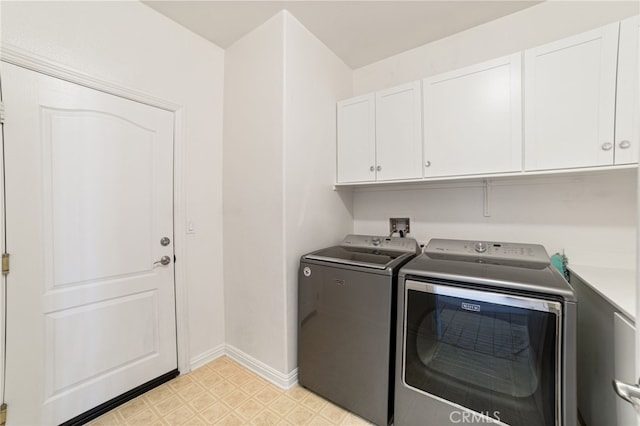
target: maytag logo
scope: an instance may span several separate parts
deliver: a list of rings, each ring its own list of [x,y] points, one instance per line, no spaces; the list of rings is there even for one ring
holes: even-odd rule
[[[462,309],[475,312],[480,312],[481,307],[479,305],[463,302],[461,304]]]

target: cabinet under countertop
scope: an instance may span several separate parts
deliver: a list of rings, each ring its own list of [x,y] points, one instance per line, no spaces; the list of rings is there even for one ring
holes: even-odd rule
[[[629,383],[636,382],[635,367],[634,337],[635,333],[636,277],[635,271],[631,269],[609,268],[580,265],[570,265],[570,282],[576,292],[578,300],[577,331],[577,391],[578,409],[581,420],[587,426],[608,424],[625,425],[635,424],[635,413],[631,405],[618,398],[612,385],[614,378]]]

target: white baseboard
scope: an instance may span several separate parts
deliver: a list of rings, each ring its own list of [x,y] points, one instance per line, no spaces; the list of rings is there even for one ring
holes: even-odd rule
[[[226,354],[225,347],[227,346],[223,343],[191,359],[190,366],[191,371],[193,371],[222,356]]]
[[[288,374],[282,373],[247,354],[232,345],[225,344],[221,344],[191,359],[190,366],[191,372],[224,355],[225,355],[237,362],[266,380],[283,389],[289,389],[297,384],[297,368]],[[189,372],[181,372],[184,374]]]
[[[289,389],[297,384],[297,368],[287,374],[282,373],[265,364],[231,345],[226,345],[226,355],[263,378],[268,381],[283,389]]]

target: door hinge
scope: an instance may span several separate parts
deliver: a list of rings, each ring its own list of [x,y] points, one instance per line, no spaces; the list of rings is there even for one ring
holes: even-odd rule
[[[8,253],[3,253],[2,256],[2,273],[5,277],[10,271],[10,254]]]
[[[6,423],[7,408],[7,404],[5,403],[4,403],[0,405],[0,426],[4,426]]]
[[[4,124],[5,120],[5,112],[4,103],[0,101],[0,124]]]

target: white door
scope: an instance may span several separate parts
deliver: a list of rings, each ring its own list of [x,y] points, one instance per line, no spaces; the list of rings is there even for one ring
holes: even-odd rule
[[[640,161],[640,149],[637,148],[640,141],[638,135],[638,127],[640,120],[640,109],[639,105],[640,101],[640,84],[638,74],[638,70],[640,70],[640,55],[637,50],[640,45],[640,17],[626,20],[621,24],[624,29],[624,34],[627,34],[627,28],[631,27],[631,36],[635,38],[636,43],[635,56],[635,87],[636,91],[635,95],[634,108],[635,117],[633,123],[635,136],[632,136],[632,140],[635,144],[634,153],[636,157],[634,161]],[[635,327],[635,379],[640,377],[640,327]],[[640,316],[640,251],[638,249],[636,265],[637,276],[636,295],[636,321]],[[640,208],[638,214],[637,228],[638,238],[638,247],[640,247]],[[636,424],[640,426],[640,407],[636,407],[637,420]],[[640,175],[639,173],[637,187],[640,195]],[[636,383],[640,383],[639,378]]]
[[[636,383],[640,391],[640,327],[635,327],[635,375],[636,381],[630,383]],[[636,319],[638,319],[640,314],[640,251],[637,255],[636,268],[637,272],[636,295]],[[640,426],[640,395],[638,395],[636,399],[639,405],[633,404],[636,412],[636,425]],[[638,228],[638,240],[640,243],[640,210],[638,213],[638,220],[637,224]],[[638,188],[640,194],[640,176],[639,174]]]
[[[424,173],[426,177],[522,171],[521,66],[520,53],[435,76],[423,80],[424,102],[424,146],[425,164]]]
[[[373,94],[369,94],[337,102],[337,182],[344,183],[374,181],[376,177],[375,166],[376,159],[375,140],[375,98]]]
[[[636,324],[631,324],[623,318],[616,314],[614,320],[615,346],[615,389],[621,399],[616,403],[616,413],[620,425],[627,426],[640,426],[640,327],[636,325],[640,317],[640,249],[636,259]],[[637,239],[640,244],[640,209],[637,214]],[[638,196],[640,197],[640,175],[639,173],[637,185]],[[635,409],[635,414],[630,408]]]
[[[618,31],[619,23],[614,23],[604,27],[525,51],[524,79],[525,83],[524,98],[524,121],[525,170],[535,170],[612,165],[614,160],[614,128]]]
[[[422,128],[421,81],[417,81],[377,92],[375,96],[376,146],[376,179],[382,181],[418,178],[422,178]]]
[[[620,32],[616,110],[615,147],[615,164],[637,163],[640,141],[640,56],[639,52],[640,46],[640,15],[623,20],[620,25]]]
[[[640,151],[637,146],[638,142],[639,103],[640,79],[637,72],[640,68],[640,55],[637,50],[640,45],[640,17],[633,17],[621,22],[620,59],[620,67],[624,66],[626,71],[622,77],[622,84],[629,89],[635,86],[635,92],[625,93],[617,101],[623,103],[624,108],[632,107],[635,116],[626,114],[631,112],[626,108],[622,117],[622,123],[629,125],[633,124],[634,128],[619,127],[621,121],[617,121],[616,134],[617,142],[631,136],[632,147],[629,147],[634,157],[631,162],[640,161]],[[616,377],[618,394],[635,408],[636,425],[640,425],[640,328],[637,324],[640,319],[640,249],[636,254],[636,324],[631,325],[619,317],[615,318],[615,332],[620,335],[618,342],[625,342],[635,334],[635,355],[632,346],[615,345],[620,347],[619,356],[616,352]],[[617,403],[617,415],[631,424],[633,415],[623,404]],[[637,235],[638,247],[640,247],[640,208],[637,214]],[[638,174],[637,189],[640,198],[640,174]],[[635,75],[627,75],[626,72],[635,68]],[[635,50],[628,50],[634,46]],[[635,63],[631,62],[630,56]]]
[[[173,113],[65,82],[2,62],[2,84],[6,112],[5,137],[7,250],[11,253],[11,271],[8,278],[6,401],[9,406],[7,424],[59,424],[146,382],[177,368],[173,252]],[[162,246],[162,237],[168,237],[170,242]],[[164,255],[168,264],[157,263]]]
[[[635,368],[635,325],[627,320],[624,316],[616,312],[613,319],[614,345],[614,379],[622,381],[626,383],[635,383],[637,379]],[[633,426],[636,422],[636,414],[632,405],[628,403],[621,398],[616,399],[616,416],[617,424],[623,426]]]

